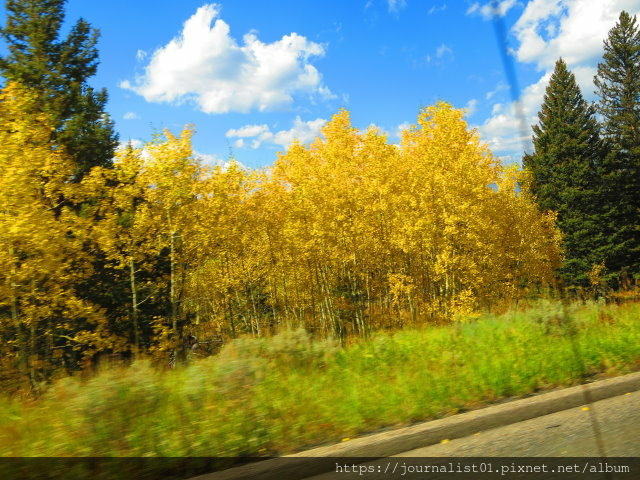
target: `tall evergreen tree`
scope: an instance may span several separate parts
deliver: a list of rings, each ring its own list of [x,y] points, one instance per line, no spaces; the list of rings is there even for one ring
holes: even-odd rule
[[[110,166],[118,142],[113,123],[105,110],[107,95],[105,88],[97,92],[86,83],[96,73],[98,62],[98,52],[96,46],[99,33],[82,19],[78,20],[64,39],[60,39],[60,31],[64,18],[64,6],[67,0],[6,0],[7,19],[5,27],[0,29],[0,34],[8,46],[8,54],[0,60],[0,74],[8,81],[15,81],[38,92],[38,100],[35,104],[38,110],[48,113],[55,129],[52,135],[52,144],[63,145],[76,164],[75,179],[79,181],[94,165]]]
[[[602,260],[599,245],[598,221],[597,170],[602,150],[598,124],[595,118],[595,108],[584,100],[574,75],[568,70],[565,61],[558,59],[546,92],[539,116],[539,124],[533,126],[534,154],[524,156],[523,165],[529,172],[529,186],[542,210],[550,210],[558,212],[558,225],[563,234],[565,262],[561,272],[564,282],[570,285],[586,285],[589,270]]]
[[[598,110],[601,115],[604,137],[610,148],[602,166],[603,190],[603,202],[605,209],[604,225],[608,247],[607,267],[620,281],[623,288],[627,277],[640,275],[640,180],[640,32],[636,19],[623,10],[617,23],[610,31],[604,43],[604,55],[594,80],[600,99]]]

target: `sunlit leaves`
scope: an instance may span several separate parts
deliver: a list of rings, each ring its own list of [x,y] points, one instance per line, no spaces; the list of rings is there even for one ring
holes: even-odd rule
[[[87,338],[88,332],[98,332],[105,318],[94,306],[78,297],[74,289],[75,283],[87,275],[91,268],[82,246],[87,222],[68,208],[63,199],[74,196],[70,182],[74,167],[62,149],[49,143],[51,127],[46,115],[29,114],[34,97],[29,91],[11,82],[3,89],[0,101],[0,120],[3,126],[0,132],[0,275],[0,320],[3,330],[12,334],[11,348],[3,354],[17,359],[20,373],[29,376],[33,387],[46,378],[37,366],[52,361],[54,349],[66,345],[70,350],[84,346],[86,350],[105,348],[96,338]]]
[[[413,318],[449,317],[457,313],[468,313],[505,297],[521,294],[522,288],[550,281],[553,267],[559,262],[558,243],[552,220],[538,213],[530,199],[518,194],[515,173],[505,172],[463,120],[463,113],[442,102],[421,112],[416,125],[405,132],[399,150],[373,130],[360,134],[350,124],[347,111],[340,112],[323,129],[323,137],[307,148],[296,143],[275,164],[272,178],[281,202],[287,206],[281,230],[290,255],[278,256],[282,276],[281,289],[307,300],[304,306],[306,317],[320,319],[319,328],[366,329],[367,316],[380,309],[387,315],[409,310]]]
[[[251,172],[233,161],[224,167],[205,167],[193,156],[190,127],[175,136],[167,130],[140,148],[127,147],[117,152],[113,169],[95,168],[80,182],[71,182],[71,168],[63,153],[38,136],[47,119],[18,120],[22,95],[7,89],[2,113],[14,123],[3,135],[0,220],[3,230],[0,258],[5,271],[0,292],[0,308],[7,327],[25,333],[28,326],[63,318],[55,330],[87,352],[131,350],[166,358],[168,352],[192,351],[185,341],[220,334],[265,333],[299,325],[316,334],[365,334],[375,328],[398,327],[404,324],[444,321],[475,313],[551,281],[559,259],[559,239],[553,217],[539,213],[526,193],[519,193],[519,171],[503,168],[465,123],[462,112],[444,103],[421,110],[416,124],[404,133],[400,145],[393,145],[375,128],[362,133],[352,126],[347,110],[338,112],[309,147],[295,142],[268,170]],[[74,296],[72,285],[88,273],[90,252],[99,257],[109,275],[95,276],[103,289],[118,288],[118,304],[103,312]],[[29,335],[14,333],[14,351],[27,352]],[[80,211],[70,211],[58,200],[64,196],[84,205]]]

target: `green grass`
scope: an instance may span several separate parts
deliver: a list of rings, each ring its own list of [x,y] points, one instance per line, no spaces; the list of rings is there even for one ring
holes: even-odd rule
[[[315,445],[336,442],[382,428],[440,417],[510,397],[519,396],[545,389],[581,383],[597,374],[616,375],[640,370],[640,304],[570,306],[565,309],[559,304],[543,302],[524,312],[513,312],[498,317],[490,316],[449,326],[378,334],[344,348],[331,341],[312,341],[304,331],[289,332],[270,339],[239,339],[225,346],[218,356],[199,360],[186,367],[167,372],[155,371],[148,363],[140,362],[127,369],[110,369],[87,381],[70,378],[57,382],[40,400],[23,403],[6,398],[0,400],[0,456],[47,456],[226,457],[279,455]]]

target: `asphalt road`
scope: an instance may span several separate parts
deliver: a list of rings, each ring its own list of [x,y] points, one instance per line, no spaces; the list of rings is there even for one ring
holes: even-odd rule
[[[612,457],[640,457],[640,390],[596,402],[588,407],[577,407],[513,424],[477,433],[467,437],[452,440],[444,439],[442,443],[401,453],[366,465],[374,466],[374,473],[347,475],[343,472],[332,472],[311,477],[310,480],[345,480],[353,478],[369,479],[418,478],[458,478],[450,475],[435,476],[423,474],[418,477],[403,474],[402,465],[414,464],[417,457]],[[577,478],[640,478],[640,476],[608,476],[601,474],[597,476],[578,476]],[[389,465],[398,465],[397,475],[390,475]],[[493,478],[517,478],[513,475],[498,475]],[[576,478],[571,475],[562,475],[557,478]],[[594,434],[594,419],[599,434]]]
[[[640,391],[595,402],[589,407],[579,407],[532,419],[479,433],[475,435],[403,453],[396,456],[423,457],[456,456],[516,456],[576,457],[585,456],[591,457],[608,456],[612,457],[631,456],[640,457]],[[600,431],[601,445],[604,451],[600,452],[593,425],[594,418]]]

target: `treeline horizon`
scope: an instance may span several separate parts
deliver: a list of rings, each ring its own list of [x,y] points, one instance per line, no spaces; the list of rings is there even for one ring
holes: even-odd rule
[[[204,353],[214,338],[272,334],[284,329],[303,327],[316,336],[344,337],[410,325],[437,324],[474,316],[483,311],[560,286],[558,276],[572,259],[570,220],[584,222],[583,209],[570,218],[568,211],[543,204],[547,178],[564,179],[551,162],[546,176],[539,174],[542,155],[541,133],[534,131],[535,154],[526,160],[524,171],[502,165],[466,124],[463,111],[443,102],[420,110],[416,124],[403,132],[400,145],[393,145],[375,128],[362,133],[352,126],[346,109],[337,113],[309,147],[295,142],[267,169],[248,171],[232,160],[227,167],[203,165],[191,148],[192,126],[177,135],[165,130],[140,148],[117,148],[117,137],[105,108],[107,94],[86,86],[97,66],[96,31],[80,19],[65,40],[58,39],[65,0],[35,2],[7,1],[7,25],[0,33],[9,45],[9,54],[0,60],[0,72],[7,81],[0,93],[0,229],[0,381],[9,391],[27,384],[36,391],[54,378],[77,372],[105,353],[126,357],[149,356],[164,366],[185,359],[197,344]],[[617,275],[601,258],[581,258],[589,282],[575,282],[595,291]],[[596,252],[607,253],[604,241]]]

